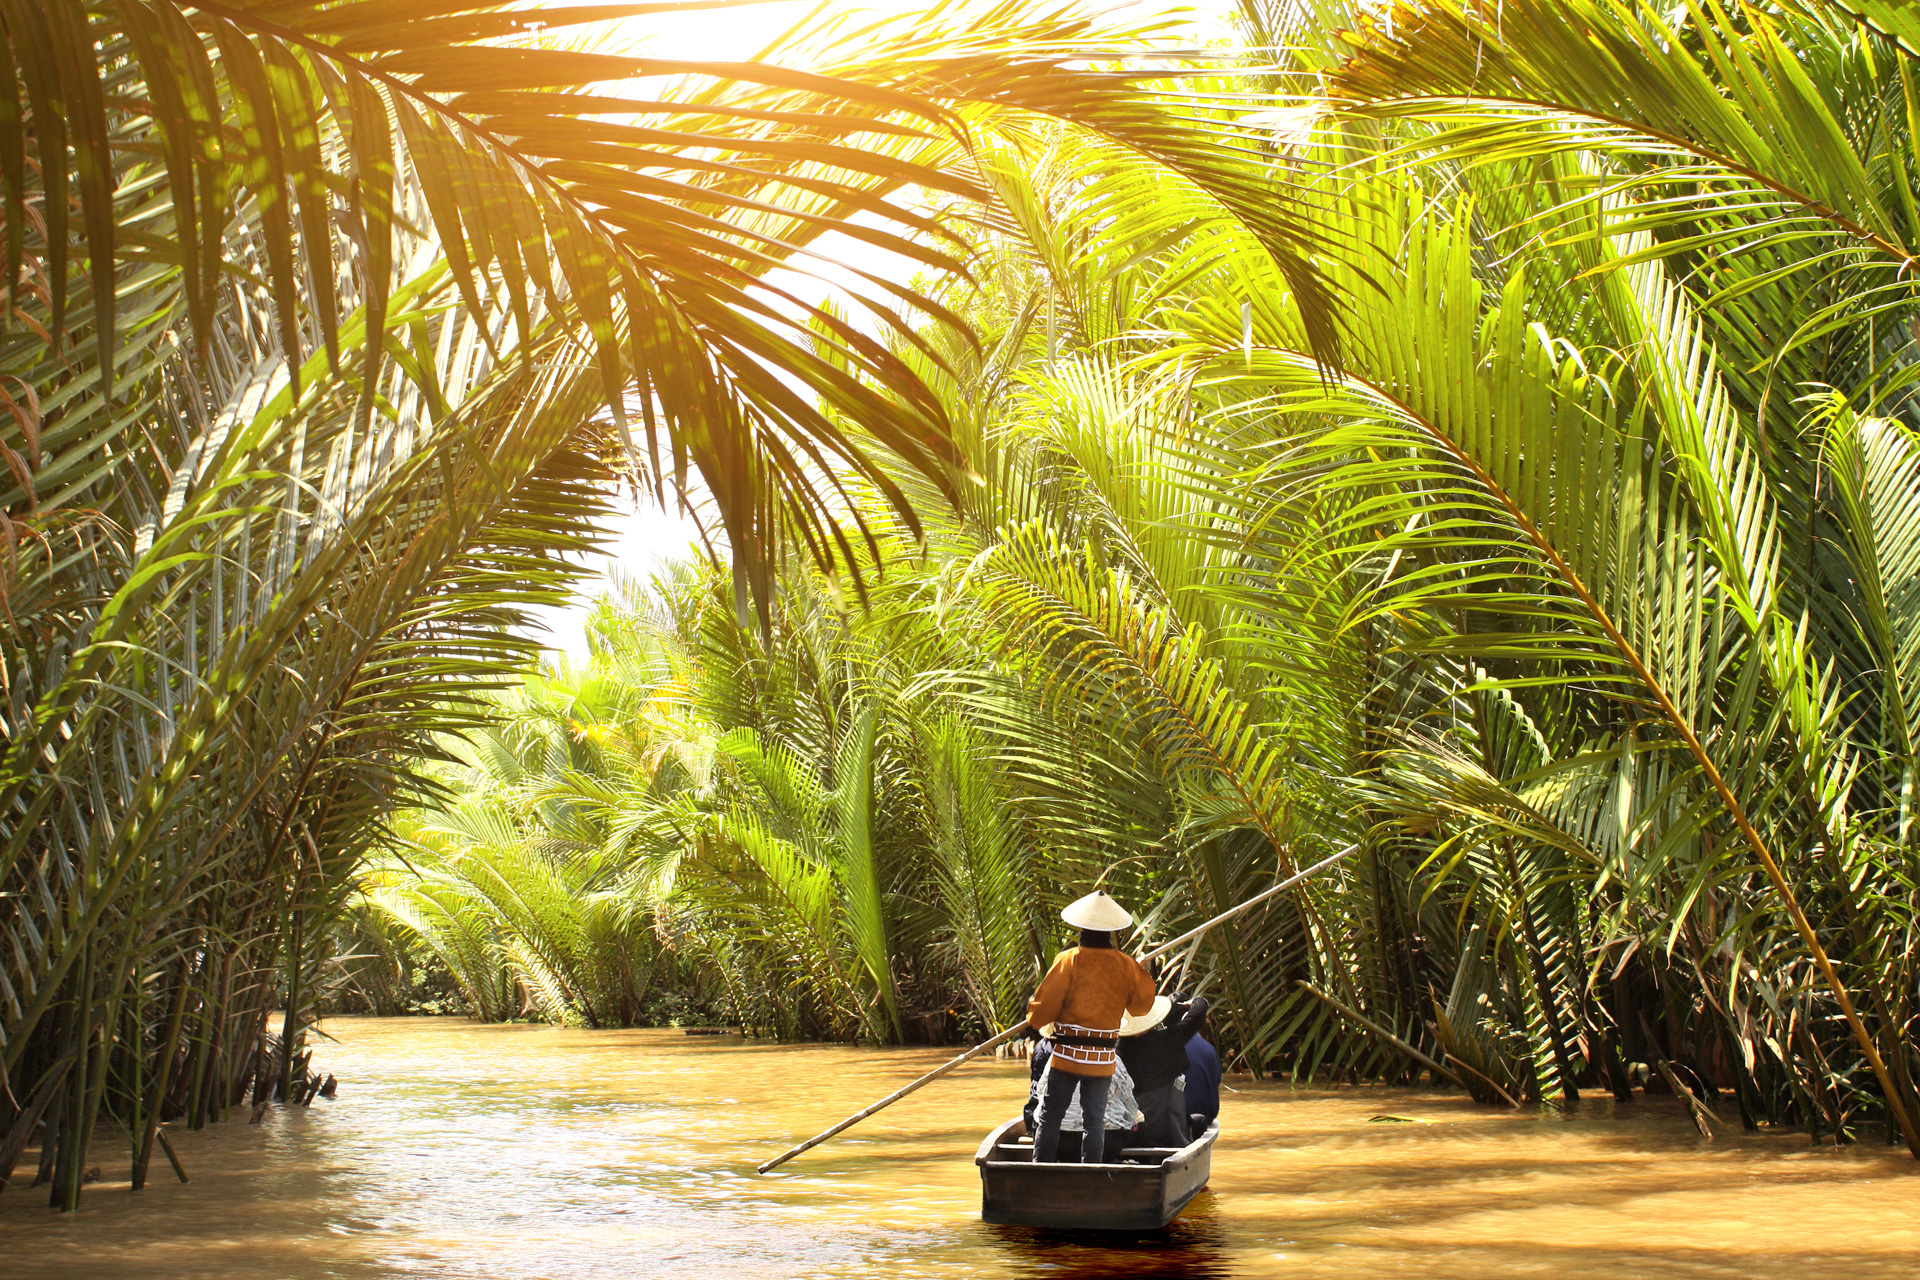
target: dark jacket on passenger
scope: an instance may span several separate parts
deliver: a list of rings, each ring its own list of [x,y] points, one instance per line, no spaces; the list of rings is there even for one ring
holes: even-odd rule
[[[1118,1053],[1132,1078],[1136,1094],[1165,1086],[1189,1071],[1188,1041],[1197,1034],[1207,1017],[1208,1001],[1197,996],[1185,1004],[1175,1003],[1163,1024],[1136,1036],[1124,1037],[1119,1042]]]
[[[1204,1036],[1196,1035],[1185,1043],[1188,1062],[1185,1093],[1186,1108],[1189,1113],[1202,1115],[1210,1122],[1218,1118],[1219,1107],[1219,1091],[1222,1073],[1220,1061],[1217,1052]]]

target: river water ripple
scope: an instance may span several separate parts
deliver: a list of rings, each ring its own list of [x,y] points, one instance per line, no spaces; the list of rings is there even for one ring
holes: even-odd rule
[[[807,1277],[1368,1277],[1711,1277],[1874,1280],[1920,1274],[1920,1166],[1891,1147],[1811,1148],[1803,1134],[1727,1135],[1705,1143],[1666,1099],[1623,1105],[1592,1097],[1568,1114],[1518,1115],[1419,1090],[1303,1090],[1238,1080],[1225,1098],[1211,1186],[1168,1233],[1127,1240],[982,1225],[972,1152],[988,1127],[1014,1112],[1024,1092],[1024,1063],[978,1062],[765,1178],[753,1165],[935,1065],[943,1052],[787,1045],[657,1030],[600,1032],[429,1019],[333,1019],[315,1060],[342,1080],[338,1100],[174,1135],[192,1184],[179,1185],[159,1157],[147,1190],[129,1193],[123,1138],[103,1130],[92,1158],[104,1169],[75,1216],[50,1214],[26,1164],[0,1200],[0,1274],[11,1280],[86,1276],[133,1280],[365,1280],[414,1276],[503,1280],[700,1275]],[[1419,1123],[1372,1122],[1387,1113]]]

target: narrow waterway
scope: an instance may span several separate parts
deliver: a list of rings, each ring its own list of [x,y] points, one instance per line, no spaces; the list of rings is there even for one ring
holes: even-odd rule
[[[87,1190],[80,1214],[55,1216],[21,1176],[0,1198],[0,1274],[11,1280],[76,1277],[284,1280],[418,1276],[499,1279],[697,1275],[812,1277],[892,1276],[1453,1277],[1913,1277],[1920,1268],[1920,1166],[1888,1147],[1813,1148],[1797,1133],[1701,1140],[1665,1099],[1621,1107],[1591,1099],[1569,1115],[1521,1116],[1419,1091],[1302,1091],[1241,1081],[1225,1097],[1212,1185],[1168,1233],[1129,1241],[981,1225],[973,1150],[988,1127],[1016,1110],[1024,1089],[1024,1063],[978,1063],[766,1178],[753,1165],[938,1062],[939,1051],[780,1045],[662,1031],[594,1032],[433,1019],[331,1021],[316,1059],[342,1080],[338,1100],[175,1137],[193,1183],[178,1185],[159,1160],[147,1191],[129,1193],[123,1142],[103,1131],[95,1156],[105,1179]]]

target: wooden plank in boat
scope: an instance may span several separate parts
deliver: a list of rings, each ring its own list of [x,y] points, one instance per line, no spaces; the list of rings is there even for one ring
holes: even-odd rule
[[[990,1132],[975,1155],[982,1179],[982,1217],[987,1223],[1102,1230],[1155,1230],[1173,1221],[1209,1179],[1211,1150],[1218,1133],[1217,1122],[1185,1148],[1125,1148],[1113,1164],[1033,1163],[1023,1120],[1017,1117]]]

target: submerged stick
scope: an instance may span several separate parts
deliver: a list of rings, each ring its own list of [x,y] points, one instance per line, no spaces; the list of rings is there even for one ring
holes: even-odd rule
[[[1717,1113],[1703,1103],[1678,1075],[1666,1058],[1657,1058],[1654,1065],[1675,1093],[1688,1105],[1689,1117],[1700,1134],[1710,1142],[1715,1138],[1708,1117],[1714,1122],[1724,1124]]]
[[[1026,1030],[1029,1024],[1024,1019],[995,1036],[959,1055],[893,1093],[758,1167],[758,1172],[764,1174],[802,1153],[820,1144],[988,1051],[1014,1038]],[[1359,846],[1354,844],[1303,870],[1154,949],[1138,959],[1145,964],[1196,938],[1220,924],[1289,888],[1355,852]]]
[[[163,1129],[155,1129],[155,1135],[162,1150],[166,1156],[181,1183],[188,1183],[190,1180],[172,1144]]]

